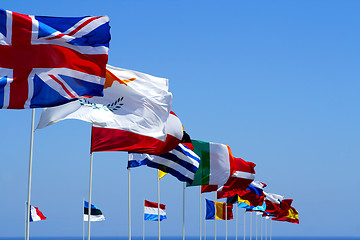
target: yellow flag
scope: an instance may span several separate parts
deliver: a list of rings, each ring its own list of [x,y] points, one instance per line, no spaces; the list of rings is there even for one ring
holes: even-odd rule
[[[167,173],[160,170],[158,170],[159,178],[160,179],[166,175]]]

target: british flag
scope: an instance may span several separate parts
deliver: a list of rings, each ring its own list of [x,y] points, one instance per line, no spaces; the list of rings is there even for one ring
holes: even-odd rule
[[[16,109],[50,107],[60,105],[84,96],[103,96],[103,86],[105,81],[106,65],[108,58],[110,35],[109,17],[105,16],[99,17],[50,17],[26,15],[0,9],[0,108]]]

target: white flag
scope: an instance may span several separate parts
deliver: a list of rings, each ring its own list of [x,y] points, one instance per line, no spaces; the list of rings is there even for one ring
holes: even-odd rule
[[[115,67],[107,65],[106,78],[103,97],[84,98],[61,106],[43,109],[42,115],[36,129],[40,129],[57,122],[66,119],[77,119],[92,123],[94,126],[106,128],[119,129],[154,138],[165,141],[166,135],[164,130],[166,121],[168,118],[172,103],[172,95],[168,90],[168,79],[156,77],[147,74]]]

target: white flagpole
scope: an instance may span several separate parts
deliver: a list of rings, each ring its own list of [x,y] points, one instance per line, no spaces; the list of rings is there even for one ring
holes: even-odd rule
[[[245,217],[247,216],[245,215],[246,211],[244,211],[244,240],[245,240],[245,230],[247,229],[245,228],[246,227],[246,224],[245,223],[247,222],[245,221],[246,219]],[[244,209],[245,210],[245,209]]]
[[[226,225],[225,223],[226,227],[226,233],[225,240],[227,240],[227,225],[228,221],[227,216],[227,201],[225,204],[225,217]]]
[[[202,239],[202,221],[201,208],[202,210],[201,201],[202,201],[201,196],[201,184],[200,186],[199,190],[200,188],[199,203],[199,212],[200,228],[200,234],[199,232],[200,236],[200,240]]]
[[[270,218],[270,240],[272,239],[272,221]]]
[[[159,240],[161,239],[160,224],[160,181],[159,176],[160,178],[159,170],[156,172],[158,172],[157,181],[158,185],[157,183],[158,193],[158,238]]]
[[[145,212],[144,210],[143,217],[143,240],[145,239]],[[145,204],[145,199],[144,202]]]
[[[250,212],[250,240],[252,240],[252,212]]]
[[[258,231],[257,220],[258,216],[257,218],[258,215],[256,211],[255,220],[255,231],[256,235],[255,233],[256,239],[257,240],[258,236]]]
[[[25,239],[28,240],[29,240],[30,214],[30,210],[31,190],[32,172],[32,168],[33,150],[34,130],[35,113],[35,109],[33,107],[32,112],[31,132],[30,141],[30,149],[29,158],[28,185],[27,207],[26,216],[26,228]]]
[[[186,184],[184,181],[183,186],[183,240],[185,240],[185,190]]]
[[[92,182],[93,166],[93,153],[91,153],[90,158],[90,170],[89,187],[89,195],[88,218],[88,240],[90,240],[90,234],[91,218],[91,204],[92,186]]]
[[[84,234],[85,230],[84,223],[84,203],[85,199],[83,197],[82,206],[83,206],[82,213],[82,219],[83,225],[82,223],[83,227],[83,240],[84,240]]]
[[[131,240],[131,176],[130,167],[128,167],[128,239]],[[129,157],[129,154],[128,155]]]
[[[238,208],[239,208],[236,202],[236,233],[235,240],[237,240],[238,236]]]
[[[217,209],[217,191],[215,191],[215,197],[216,195],[215,200],[216,198],[215,202],[214,206],[215,204],[215,209],[214,224],[215,225],[214,228],[215,226],[214,231],[214,239],[216,240],[217,235],[216,232],[217,228],[216,230],[216,223]]]
[[[261,240],[263,240],[263,217],[260,218],[261,234]]]
[[[265,240],[267,240],[267,220],[265,216]]]
[[[204,222],[204,240],[206,240],[206,220],[207,222],[206,218],[205,216]],[[205,215],[206,217],[206,205],[205,203],[204,208]]]

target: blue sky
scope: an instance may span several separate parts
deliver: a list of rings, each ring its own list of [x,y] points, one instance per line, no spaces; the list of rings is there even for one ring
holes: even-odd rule
[[[55,16],[109,15],[112,38],[110,45],[109,64],[168,78],[173,96],[173,110],[180,118],[185,128],[193,139],[229,144],[235,156],[256,163],[256,179],[268,184],[266,191],[294,199],[293,205],[299,212],[300,224],[273,222],[273,236],[360,236],[358,214],[354,209],[360,196],[357,186],[360,182],[359,169],[360,118],[359,109],[360,17],[359,12],[360,2],[355,0],[341,1],[324,0],[306,1],[169,1],[63,1],[59,2],[14,0],[2,3],[2,8],[25,14]],[[32,195],[32,204],[39,207],[49,219],[31,224],[30,236],[82,236],[82,200],[88,196],[89,167],[90,124],[74,120],[67,120],[35,132]],[[0,204],[2,208],[0,222],[0,237],[24,236],[24,216],[27,187],[31,110],[0,110],[1,133]],[[123,152],[94,153],[93,201],[104,213],[106,221],[92,224],[92,236],[127,236],[127,154]],[[156,202],[156,170],[144,167],[132,170],[132,215],[133,235],[142,236],[142,215],[144,199]],[[167,175],[161,182],[161,202],[167,205],[168,220],[162,222],[162,236],[182,235],[182,183]],[[199,187],[186,188],[186,235],[195,237],[199,232]],[[146,235],[157,235],[157,224],[146,223]],[[229,235],[235,235],[235,221],[229,221]],[[218,235],[225,235],[225,223],[218,223]],[[207,223],[208,237],[214,232]],[[36,110],[36,124],[42,111]],[[207,194],[206,198],[213,199],[215,194]],[[239,228],[243,223],[240,217]]]

